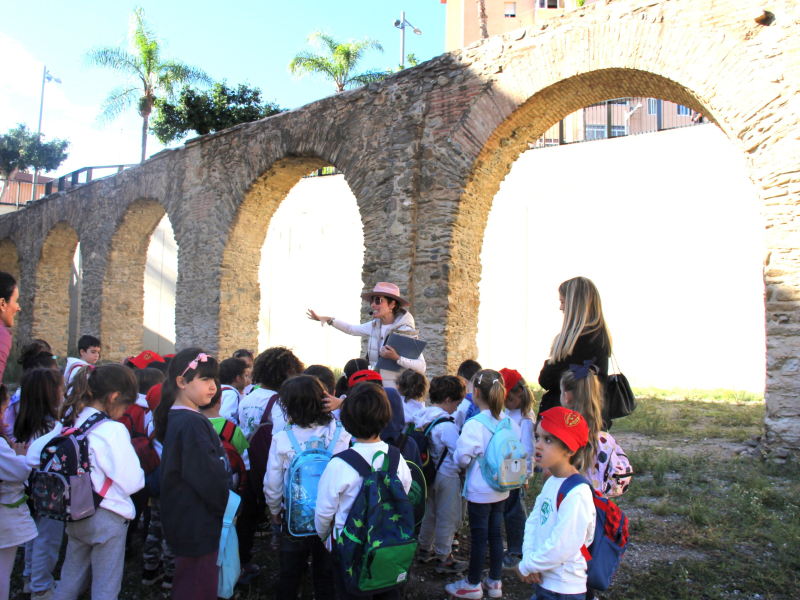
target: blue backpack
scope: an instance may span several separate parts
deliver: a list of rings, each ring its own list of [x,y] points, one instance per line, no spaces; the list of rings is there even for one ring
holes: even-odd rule
[[[464,494],[466,492],[473,463],[477,460],[479,464],[483,478],[492,489],[502,492],[520,488],[527,482],[527,455],[522,444],[513,430],[510,418],[506,417],[496,424],[489,415],[481,413],[472,418],[479,422],[491,432],[492,436],[484,454],[473,458],[468,468],[464,486]]]
[[[581,546],[581,552],[587,563],[587,585],[595,590],[604,591],[610,587],[612,579],[618,568],[628,541],[628,519],[622,511],[611,501],[604,497],[594,489],[590,482],[580,474],[574,474],[566,479],[561,485],[557,494],[557,511],[565,496],[573,489],[578,486],[584,484],[588,485],[592,492],[596,513],[596,522],[593,542],[588,548]]]
[[[238,537],[233,523],[241,500],[237,494],[231,490],[223,519],[217,565],[220,566],[217,597],[227,599],[233,596],[235,586],[239,578],[241,568],[238,547]]]
[[[292,430],[293,425],[289,424],[284,428],[296,454],[287,469],[288,473],[284,489],[284,495],[287,529],[290,535],[299,537],[317,535],[315,527],[315,509],[320,477],[330,461],[342,429],[341,423],[337,420],[334,435],[329,445],[325,446],[323,440],[313,435],[306,444],[306,449],[302,450]]]

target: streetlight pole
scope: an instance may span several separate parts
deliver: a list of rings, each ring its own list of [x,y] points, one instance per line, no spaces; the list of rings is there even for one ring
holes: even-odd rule
[[[41,136],[43,109],[43,103],[45,87],[45,83],[52,80],[60,84],[61,82],[60,78],[55,78],[51,76],[45,64],[43,68],[43,75],[40,102],[40,108],[37,135],[37,141],[39,141]],[[33,180],[32,184],[31,201],[35,200],[36,189],[38,174],[38,168],[35,168]]]
[[[401,11],[401,18],[394,21],[394,26],[401,30],[400,43],[400,51],[401,59],[400,63],[401,69],[404,68],[405,56],[405,27],[411,27],[413,32],[417,35],[421,35],[422,33],[420,29],[416,28],[406,20],[404,11]]]

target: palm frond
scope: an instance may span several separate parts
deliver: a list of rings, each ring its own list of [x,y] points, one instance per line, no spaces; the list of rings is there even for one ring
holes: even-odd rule
[[[301,78],[307,75],[318,75],[330,78],[335,78],[337,71],[335,64],[327,58],[315,54],[309,51],[305,51],[297,54],[292,60],[289,65],[289,72],[297,78]]]
[[[99,67],[108,68],[124,75],[142,77],[145,72],[142,64],[138,57],[119,47],[109,46],[91,49],[83,55],[83,64],[87,67]]]
[[[101,106],[101,111],[97,118],[98,124],[103,125],[107,124],[113,121],[123,112],[136,104],[143,91],[136,86],[126,83],[111,90],[104,100]]]
[[[322,51],[326,51],[331,55],[335,54],[336,49],[340,44],[340,42],[325,30],[318,30],[310,34],[307,39],[308,43]]]
[[[351,76],[345,84],[345,89],[352,89],[352,88],[379,82],[384,80],[390,73],[384,70],[379,70],[371,70]]]
[[[131,48],[134,52],[155,42],[157,46],[159,41],[156,31],[146,18],[143,7],[135,6],[129,18],[129,32],[128,37]]]

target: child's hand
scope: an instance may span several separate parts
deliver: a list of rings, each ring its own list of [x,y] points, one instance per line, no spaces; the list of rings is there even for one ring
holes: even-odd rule
[[[12,448],[17,456],[26,455],[29,445],[27,444],[13,443]]]
[[[514,571],[518,578],[523,582],[531,585],[536,584],[541,584],[541,573],[531,573],[527,576],[522,574],[520,570],[518,565],[514,567]]]
[[[325,392],[325,396],[322,401],[324,408],[324,412],[330,412],[339,408],[342,404],[343,400]]]

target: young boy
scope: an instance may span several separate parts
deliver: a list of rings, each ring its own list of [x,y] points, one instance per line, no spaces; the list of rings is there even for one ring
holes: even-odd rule
[[[460,432],[463,427],[465,421],[480,412],[473,402],[473,396],[474,388],[472,379],[476,373],[482,369],[481,365],[476,360],[466,360],[458,367],[457,376],[463,379],[466,385],[466,395],[453,415]]]
[[[219,415],[238,426],[239,403],[244,396],[244,390],[250,383],[250,375],[251,369],[244,360],[236,358],[227,358],[220,363],[219,378],[222,385],[222,397]]]
[[[419,411],[413,416],[416,429],[428,432],[430,459],[434,465],[439,465],[434,484],[428,490],[425,515],[419,535],[419,562],[428,562],[435,556],[431,549],[435,545],[436,573],[461,573],[469,567],[469,562],[455,560],[451,553],[454,534],[460,529],[462,522],[461,489],[460,469],[453,459],[459,435],[459,430],[452,417],[466,394],[466,385],[459,376],[441,376],[431,379],[429,395],[432,406]],[[436,420],[441,421],[429,429]]]
[[[78,346],[79,358],[68,357],[64,373],[67,385],[71,382],[80,367],[88,365],[95,365],[98,361],[100,357],[100,347],[101,343],[99,339],[90,335],[84,335],[78,341]]]
[[[209,404],[199,407],[200,412],[208,418],[218,435],[222,434],[223,429],[229,420],[221,416],[220,405],[221,395],[219,391],[221,387],[218,382],[218,393],[216,393]],[[226,439],[234,448],[247,465],[247,451],[249,444],[241,429],[235,425],[231,439]]]
[[[383,388],[375,383],[363,382],[350,388],[346,399],[341,406],[340,419],[344,427],[355,439],[356,443],[352,448],[376,469],[381,468],[390,448],[380,438],[380,434],[392,418],[391,406]],[[320,479],[315,515],[315,529],[322,540],[327,540],[333,530],[334,538],[338,537],[345,524],[352,505],[361,488],[363,480],[356,470],[344,461],[333,458]],[[412,477],[405,460],[399,460],[397,474],[406,493],[411,488]],[[395,588],[389,591],[360,598],[378,600],[400,600],[400,591]],[[339,570],[335,568],[334,573],[339,600],[348,600],[354,597],[346,592]]]
[[[535,600],[584,600],[587,589],[587,564],[581,550],[583,546],[589,547],[593,540],[596,516],[591,487],[587,485],[578,485],[557,505],[559,489],[566,478],[579,472],[572,464],[576,459],[576,452],[588,442],[589,430],[585,420],[578,413],[562,407],[555,407],[542,413],[535,435],[534,459],[538,467],[549,469],[552,475],[545,483],[526,522],[523,547],[523,558],[514,570],[523,582],[535,585]]]

